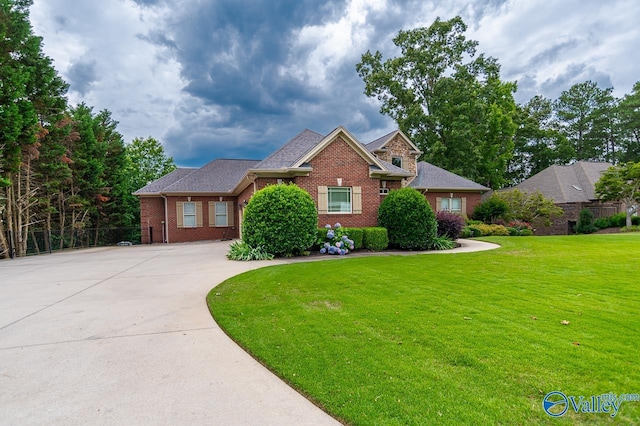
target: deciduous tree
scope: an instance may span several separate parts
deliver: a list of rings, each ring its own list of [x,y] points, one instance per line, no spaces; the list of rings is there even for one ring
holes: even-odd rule
[[[493,188],[502,187],[506,182],[505,175],[507,162],[512,156],[513,146],[515,103],[513,97],[516,87],[514,83],[500,81],[500,66],[494,58],[476,55],[477,42],[465,38],[466,25],[459,16],[447,21],[436,20],[430,27],[399,32],[392,42],[401,49],[401,56],[383,60],[382,53],[366,51],[356,69],[365,82],[365,94],[381,101],[381,112],[392,117],[402,131],[409,135],[423,152],[422,159]]]
[[[595,185],[596,196],[605,201],[620,201],[624,203],[626,207],[626,226],[630,227],[632,224],[631,216],[638,211],[640,203],[640,163],[629,162],[624,164],[614,166],[605,171]]]

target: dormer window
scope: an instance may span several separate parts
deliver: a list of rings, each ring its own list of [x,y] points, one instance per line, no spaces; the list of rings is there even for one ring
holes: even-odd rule
[[[391,162],[394,166],[401,168],[403,167],[403,158],[401,157],[392,157]]]

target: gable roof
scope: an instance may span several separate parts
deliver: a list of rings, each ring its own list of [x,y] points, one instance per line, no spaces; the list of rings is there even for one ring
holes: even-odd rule
[[[305,129],[272,154],[253,167],[254,170],[270,170],[288,168],[294,167],[294,164],[321,141],[324,139],[324,136],[308,129]]]
[[[436,191],[474,191],[481,192],[488,191],[491,189],[443,169],[426,162],[420,161],[417,165],[417,176],[408,186],[419,190]]]
[[[369,164],[371,174],[381,177],[398,178],[411,177],[412,173],[380,160],[368,150],[366,146],[361,143],[343,126],[339,126],[326,136],[306,129],[289,141],[278,150],[249,170],[250,173],[255,173],[260,176],[285,176],[306,175],[312,171],[309,162],[318,154],[339,137],[340,137]]]
[[[556,203],[588,202],[597,199],[595,195],[595,183],[599,180],[602,173],[613,165],[606,162],[593,162],[579,161],[568,166],[557,165],[553,165],[545,169],[514,187],[524,192],[534,192],[538,190],[546,197],[551,199]]]
[[[392,140],[398,135],[409,145],[411,149],[417,153],[423,153],[418,148],[403,132],[399,130],[395,130],[365,145],[370,152],[374,152],[385,149],[386,144]]]
[[[167,187],[188,175],[199,169],[195,168],[177,168],[171,172],[152,182],[134,192],[133,195],[158,195]]]
[[[308,162],[335,140],[340,137],[366,161],[368,162],[370,166],[374,166],[382,170],[386,170],[384,166],[379,159],[370,153],[363,144],[358,141],[344,126],[339,126],[326,136],[302,157],[295,162],[294,166],[298,167]]]
[[[147,187],[142,190],[138,191],[133,195],[181,194],[192,193],[211,194],[232,193],[250,168],[261,162],[257,160],[217,159],[198,169],[192,169],[191,173],[186,174],[178,179],[168,179],[162,182],[157,181],[153,182],[155,193],[151,194],[145,191]]]

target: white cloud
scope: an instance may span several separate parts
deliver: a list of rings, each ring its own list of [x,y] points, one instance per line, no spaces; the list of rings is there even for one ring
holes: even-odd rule
[[[71,8],[65,0],[36,0],[31,9],[31,19],[35,34],[46,34],[44,41],[44,50],[47,55],[55,59],[54,64],[61,76],[71,84],[69,98],[71,105],[84,102],[98,110],[107,109],[112,112],[112,117],[120,123],[118,129],[128,141],[138,136],[145,137],[151,135],[159,138],[172,123],[175,102],[179,99],[184,82],[180,79],[180,65],[160,48],[139,37],[158,27],[170,11],[165,8],[142,8],[131,1],[105,0],[98,2],[74,2]],[[79,81],[78,88],[73,87],[72,73],[74,65],[91,63],[97,79],[84,91]]]

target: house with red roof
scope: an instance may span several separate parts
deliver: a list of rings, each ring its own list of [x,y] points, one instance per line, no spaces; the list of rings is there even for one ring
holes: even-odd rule
[[[198,241],[239,238],[244,209],[254,193],[268,185],[284,183],[293,183],[309,192],[317,206],[320,226],[338,222],[347,227],[377,226],[377,211],[382,200],[390,190],[408,186],[423,192],[435,211],[447,210],[464,215],[470,214],[488,188],[425,162],[416,161],[421,152],[403,132],[397,130],[367,144],[362,143],[341,125],[326,136],[306,129],[264,160],[217,159],[199,168],[179,168],[135,192],[140,201],[142,236],[142,243]]]

